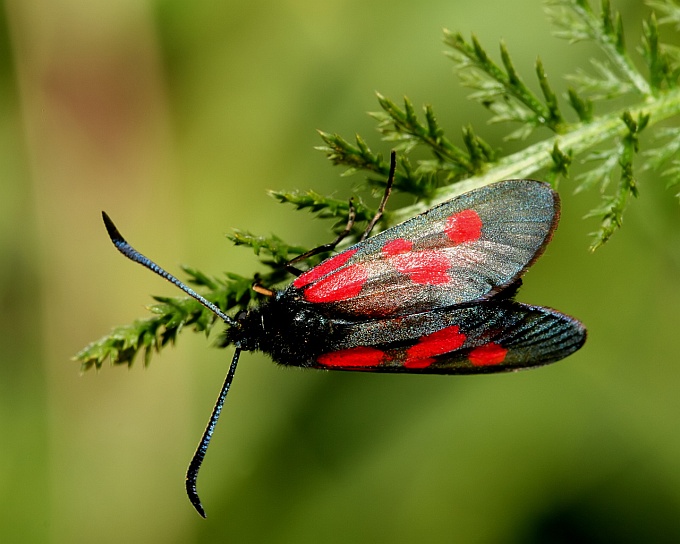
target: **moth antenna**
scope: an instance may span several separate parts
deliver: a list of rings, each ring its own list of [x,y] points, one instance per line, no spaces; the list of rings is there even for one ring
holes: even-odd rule
[[[237,324],[235,320],[227,315],[213,303],[209,301],[197,293],[174,276],[133,248],[122,236],[113,222],[107,214],[102,211],[102,217],[109,236],[116,248],[125,256],[131,260],[140,264],[162,277],[176,286],[210,310],[227,324],[232,326]]]
[[[377,211],[375,215],[367,226],[363,234],[360,239],[360,241],[364,241],[370,234],[372,230],[383,215],[386,205],[391,193],[395,178],[396,168],[396,151],[392,149],[390,156],[390,168],[388,178],[383,196]]]
[[[234,353],[229,370],[206,427],[196,450],[187,469],[185,485],[188,497],[198,514],[205,518],[207,518],[196,489],[198,473],[203,462],[205,456],[217,422],[221,412],[235,373],[241,350],[238,346]]]
[[[196,482],[199,470],[201,466],[234,376],[241,350],[237,346],[226,378],[210,417],[209,421],[196,450],[190,462],[186,476],[186,488],[189,499],[198,513],[205,519],[206,515],[196,490]],[[144,266],[173,284],[207,308],[229,325],[237,325],[236,321],[224,313],[220,308],[197,293],[174,276],[136,250],[124,239],[111,219],[106,213],[102,212],[103,220],[110,238],[117,249],[126,257]]]

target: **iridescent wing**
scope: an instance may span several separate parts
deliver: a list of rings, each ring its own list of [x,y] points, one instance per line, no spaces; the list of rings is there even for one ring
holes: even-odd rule
[[[457,305],[491,297],[516,281],[541,253],[551,237],[559,217],[559,197],[546,183],[529,180],[511,180],[490,185],[455,198],[347,249],[299,276],[287,289],[328,316],[379,317],[408,314]]]
[[[578,320],[548,308],[527,305],[508,299],[499,299],[464,307],[458,307],[364,322],[336,322],[325,353],[316,354],[302,366],[340,370],[359,370],[391,372],[449,374],[473,374],[509,371],[539,366],[558,361],[579,349],[586,340],[586,329]]]

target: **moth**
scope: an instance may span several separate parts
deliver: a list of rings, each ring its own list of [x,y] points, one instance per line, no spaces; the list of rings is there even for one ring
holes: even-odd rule
[[[262,303],[232,317],[130,246],[105,212],[101,213],[111,240],[120,252],[171,282],[213,312],[227,325],[224,343],[236,347],[229,370],[204,434],[187,470],[186,487],[190,501],[201,516],[206,517],[196,490],[197,476],[235,372],[241,351],[262,351],[278,364],[312,369],[420,374],[478,374],[511,371],[553,363],[577,351],[586,341],[586,329],[578,320],[549,308],[514,301],[523,274],[545,250],[559,221],[560,207],[559,195],[546,183],[523,179],[498,182],[456,197],[402,223],[369,237],[387,202],[395,174],[396,158],[393,152],[386,191],[378,211],[360,241],[302,273],[292,265],[318,252],[335,249],[344,236],[292,260],[287,267],[297,276],[288,287],[279,291],[257,285],[253,288],[268,298]],[[352,217],[344,234],[351,230]]]

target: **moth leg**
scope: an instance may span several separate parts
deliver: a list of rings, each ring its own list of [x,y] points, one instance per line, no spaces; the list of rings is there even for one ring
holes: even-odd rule
[[[389,174],[385,189],[381,202],[375,215],[369,223],[365,231],[359,241],[364,241],[370,234],[372,230],[383,215],[385,208],[393,187],[396,169],[396,151],[392,150],[390,157],[390,167]]]
[[[287,262],[285,266],[286,270],[294,275],[298,276],[304,272],[293,266],[293,265],[310,257],[326,251],[331,251],[346,237],[350,234],[356,219],[356,209],[353,203],[353,199],[350,199],[349,204],[348,220],[345,228],[333,242],[318,247],[299,255]],[[385,191],[377,211],[375,215],[368,224],[366,229],[358,241],[365,240],[382,216],[383,214],[393,186],[396,169],[396,153],[393,149],[390,156],[390,167],[388,179],[386,183]]]
[[[348,219],[345,229],[339,234],[335,240],[330,243],[318,247],[301,254],[292,259],[286,263],[285,268],[291,273],[298,276],[304,272],[293,266],[293,265],[314,255],[324,252],[333,250],[344,238],[350,234],[356,219],[356,209],[353,202],[353,198],[350,198],[349,202]]]

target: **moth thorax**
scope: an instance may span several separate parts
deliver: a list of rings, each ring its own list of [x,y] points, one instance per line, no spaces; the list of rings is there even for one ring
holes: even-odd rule
[[[259,344],[259,340],[265,334],[263,324],[259,312],[259,308],[255,308],[250,310],[241,312],[235,316],[236,324],[228,328],[225,333],[225,340],[224,345],[232,344],[237,345],[244,351],[254,351],[260,349]]]
[[[236,316],[237,324],[226,332],[227,343],[233,343],[248,351],[261,351],[270,355],[277,362],[285,364],[295,364],[299,361],[308,359],[311,353],[322,351],[328,342],[332,327],[327,319],[308,305],[287,295],[286,292],[278,292],[274,296],[260,305]]]

